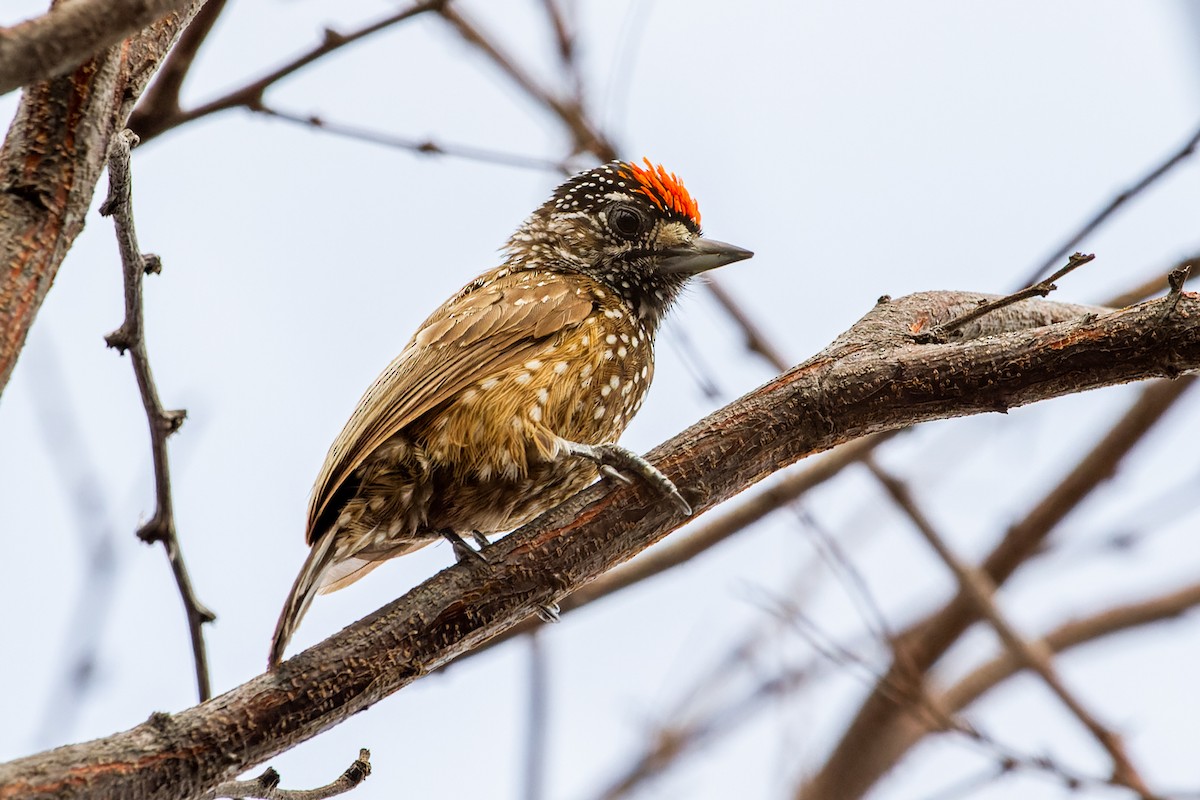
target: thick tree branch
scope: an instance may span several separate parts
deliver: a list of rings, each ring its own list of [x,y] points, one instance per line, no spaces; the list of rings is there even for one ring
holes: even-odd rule
[[[0,766],[0,799],[195,796],[348,718],[532,615],[538,606],[557,601],[658,540],[685,521],[672,504],[661,503],[641,484],[612,489],[599,483],[490,547],[488,570],[464,562],[439,573],[394,602],[268,673],[204,704],[173,715],[158,715],[132,730],[95,742],[74,745]],[[944,345],[915,345],[910,331],[951,318],[979,302],[979,294],[934,291],[880,304],[821,353],[689,428],[648,456],[683,490],[697,511],[707,510],[788,463],[857,437],[930,420],[993,411],[1116,383],[1200,370],[1200,296],[1185,292],[1173,314],[1164,314],[1166,298],[1123,310],[1022,330],[1014,329],[1070,316],[1075,308],[1045,301],[1026,301],[1007,308],[1008,332]]]
[[[61,263],[84,224],[84,218],[106,158],[111,137],[120,128],[138,96],[183,27],[200,6],[202,0],[193,0],[184,10],[170,14],[120,45],[95,57],[70,74],[30,86],[24,93],[0,154],[0,393],[5,387],[30,328]]]
[[[209,699],[211,692],[202,625],[215,620],[215,615],[200,602],[193,589],[176,532],[166,439],[176,432],[186,417],[186,410],[166,410],[161,403],[151,369],[145,340],[143,306],[143,279],[145,274],[161,272],[159,256],[143,254],[137,241],[132,206],[131,149],[138,139],[127,128],[114,137],[109,159],[110,191],[99,213],[113,217],[123,266],[125,306],[125,317],[120,327],[106,337],[106,343],[123,354],[128,352],[148,420],[155,479],[156,509],[151,519],[138,530],[137,537],[148,543],[162,542],[184,603],[192,646],[200,702]]]
[[[45,14],[8,28],[0,28],[0,95],[35,81],[58,77],[74,69],[104,49],[114,45],[171,12],[176,12],[191,4],[191,0],[76,0],[56,4]]]

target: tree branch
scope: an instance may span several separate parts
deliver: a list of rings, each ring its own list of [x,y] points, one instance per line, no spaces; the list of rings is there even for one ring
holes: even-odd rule
[[[281,779],[279,774],[273,767],[269,767],[264,773],[257,778],[245,781],[230,781],[205,794],[203,800],[216,800],[216,798],[255,798],[259,800],[323,800],[343,794],[355,788],[371,774],[370,753],[368,749],[360,749],[358,758],[351,765],[338,779],[327,785],[310,790],[289,790],[277,788]]]
[[[145,274],[162,272],[159,256],[142,253],[137,241],[132,208],[131,148],[138,140],[127,128],[114,136],[109,157],[110,190],[100,209],[102,216],[113,216],[123,266],[125,307],[125,317],[120,327],[105,338],[106,344],[124,354],[128,351],[148,420],[155,479],[156,509],[151,519],[138,530],[137,536],[146,543],[162,542],[185,607],[193,652],[200,702],[212,697],[202,625],[215,620],[215,614],[200,603],[194,592],[178,540],[173,512],[167,444],[168,437],[177,431],[186,417],[186,410],[164,410],[155,384],[145,342],[143,308],[143,278]]]
[[[134,729],[96,742],[72,745],[0,766],[0,799],[13,800],[35,797],[191,797],[325,730],[458,657],[643,550],[686,521],[671,504],[662,503],[640,484],[615,488],[597,484],[490,547],[488,570],[463,562],[436,575],[397,600],[267,673],[209,702],[173,715],[158,715]],[[978,304],[980,294],[932,291],[880,304],[819,354],[712,415],[648,455],[681,488],[697,512],[709,509],[784,465],[857,437],[930,420],[999,410],[1101,386],[1200,369],[1200,296],[1185,292],[1173,314],[1163,314],[1166,298],[1112,313],[1028,328],[1075,313],[1073,306],[1030,300],[1008,307],[1008,332],[942,345],[913,345],[909,332],[921,319],[936,324]]]
[[[61,263],[79,233],[106,158],[111,137],[120,128],[138,96],[183,27],[200,6],[202,0],[194,0],[183,10],[171,14],[120,45],[95,57],[70,74],[28,87],[0,152],[0,393],[5,387],[30,328]]]
[[[1200,143],[1200,128],[1198,128],[1184,144],[1181,148],[1173,152],[1163,161],[1155,166],[1135,183],[1117,194],[1108,204],[1083,224],[1079,230],[1069,236],[1042,264],[1038,265],[1024,282],[1024,286],[1037,283],[1042,275],[1081,244],[1085,238],[1107,221],[1111,216],[1125,204],[1133,199],[1193,154]]]
[[[119,42],[169,13],[179,11],[189,4],[191,0],[77,0],[55,5],[45,14],[8,28],[0,28],[0,95],[32,82],[60,76],[74,69],[101,51]]]
[[[256,111],[262,105],[264,94],[272,86],[332,52],[426,12],[440,10],[448,0],[425,0],[346,34],[327,29],[321,42],[306,52],[267,74],[246,84],[242,87],[192,109],[181,111],[176,107],[174,112],[163,103],[131,116],[129,125],[145,142],[172,128],[218,112],[240,107]]]

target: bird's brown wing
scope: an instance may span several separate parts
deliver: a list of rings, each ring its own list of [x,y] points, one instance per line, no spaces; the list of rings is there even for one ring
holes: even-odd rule
[[[339,489],[370,454],[400,430],[472,384],[535,357],[558,332],[582,322],[592,310],[592,296],[573,281],[552,280],[538,287],[539,274],[518,271],[492,281],[475,281],[430,316],[403,351],[370,386],[329,451],[313,489],[309,506],[307,540],[311,545],[324,531],[319,523],[332,509],[326,508]]]

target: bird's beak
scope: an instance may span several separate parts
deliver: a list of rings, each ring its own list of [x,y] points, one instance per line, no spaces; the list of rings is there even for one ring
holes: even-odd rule
[[[695,274],[753,257],[752,252],[730,244],[701,237],[699,237],[686,244],[677,246],[667,251],[659,266],[661,272]]]

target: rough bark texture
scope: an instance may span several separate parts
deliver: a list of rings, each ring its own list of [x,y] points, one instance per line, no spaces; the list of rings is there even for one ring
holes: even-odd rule
[[[0,800],[35,798],[177,798],[194,796],[338,723],[521,621],[539,605],[558,599],[650,545],[684,522],[671,503],[661,502],[639,484],[611,490],[598,484],[490,548],[490,570],[466,562],[441,572],[396,601],[280,666],[206,703],[173,715],[159,714],[130,731],[0,765]],[[937,291],[882,303],[820,354],[701,421],[649,455],[700,511],[710,508],[772,472],[803,457],[866,434],[935,419],[995,411],[1100,386],[1200,370],[1200,295],[1185,293],[1118,311],[1099,312],[1042,301],[1026,301],[980,322],[972,333],[985,338],[926,345],[912,344],[910,335],[952,318],[977,303],[981,296]]]
[[[140,33],[90,59],[69,74],[31,85],[25,92],[0,153],[0,392],[4,390],[29,329],[62,261],[80,231],[103,166],[112,135],[123,126],[137,98],[182,29],[203,2],[194,0],[184,10],[170,14]]]
[[[58,2],[45,14],[9,28],[0,28],[0,95],[34,81],[60,76],[77,67],[103,49],[114,45],[170,12],[181,10],[191,0],[74,0],[70,2]]]

